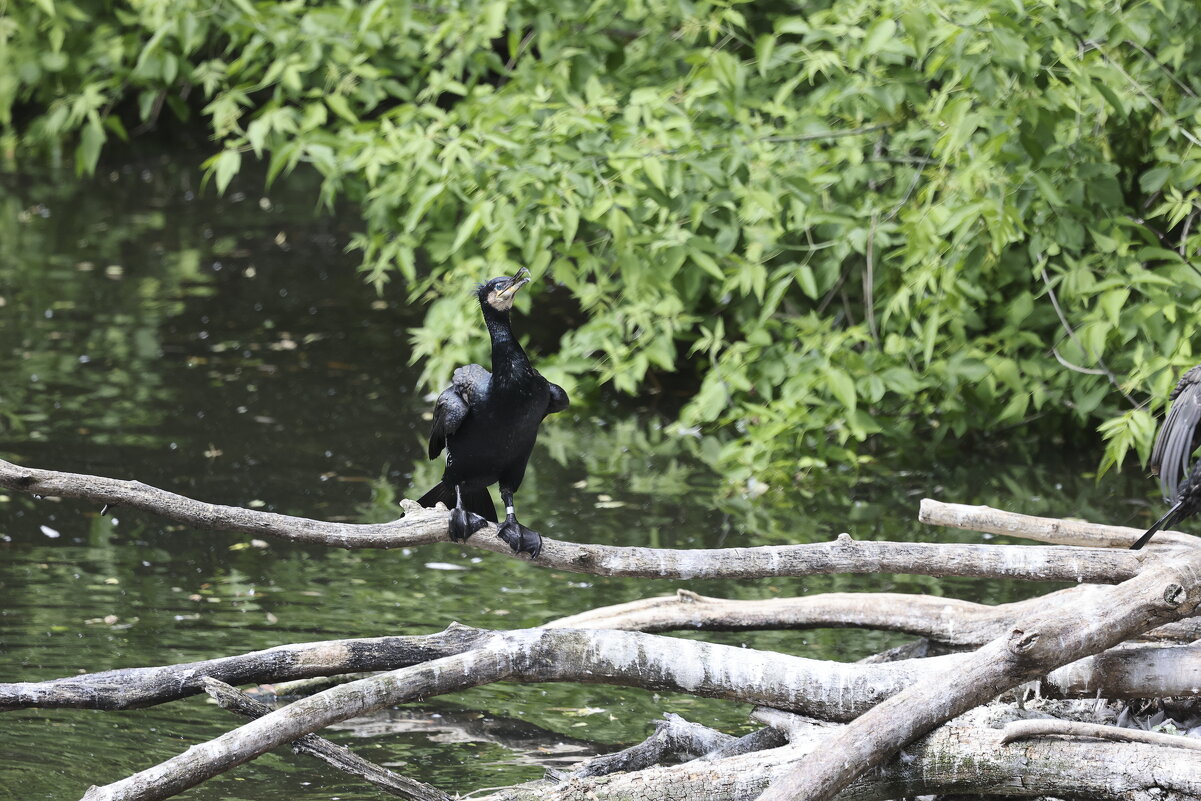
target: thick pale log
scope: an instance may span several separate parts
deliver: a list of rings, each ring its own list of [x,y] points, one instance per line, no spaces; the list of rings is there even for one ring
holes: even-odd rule
[[[428,635],[329,641],[284,646],[251,653],[177,665],[117,670],[38,682],[0,683],[0,709],[47,708],[132,709],[180,699],[203,692],[203,679],[208,675],[231,684],[274,684],[282,681],[357,672],[392,670],[470,651],[501,633],[455,625],[442,632]],[[628,681],[633,686],[696,692],[691,675],[671,664],[685,654],[700,661],[697,670],[717,675],[704,694],[787,708],[829,720],[848,720],[935,670],[952,670],[970,657],[964,654],[876,663],[840,663],[651,635],[639,635],[629,640],[630,646],[665,667],[664,684],[640,683],[636,672]],[[1201,646],[1141,647],[1117,649],[1073,663],[1049,673],[1042,682],[1042,692],[1049,697],[1088,698],[1100,694],[1107,699],[1201,695]],[[721,665],[733,658],[750,676],[781,671],[780,678],[797,684],[801,694],[774,694],[763,682],[740,688],[720,675]]]
[[[829,740],[825,748],[772,785],[762,796],[762,801],[829,801],[859,776],[884,762],[899,750],[942,723],[997,696],[1001,692],[1068,663],[1099,652],[1164,623],[1196,614],[1201,601],[1201,549],[1186,549],[1182,554],[1158,563],[1130,581],[1088,594],[1086,603],[1067,605],[1014,626],[1010,633],[978,649],[952,673],[928,676],[865,713]]]
[[[450,796],[430,786],[401,775],[362,758],[349,749],[313,734],[307,734],[290,744],[295,751],[318,759],[341,771],[362,779],[391,794],[414,801],[452,801]],[[252,718],[257,718],[270,713],[272,708],[246,695],[236,688],[207,676],[204,680],[205,690],[225,709]]]
[[[1023,601],[992,606],[947,597],[893,593],[833,593],[796,597],[737,600],[704,596],[688,590],[678,590],[675,595],[644,599],[591,610],[547,623],[548,627],[577,628],[602,628],[656,632],[679,630],[711,630],[726,631],[852,627],[901,632],[951,645],[979,646],[1001,635],[1019,617],[1067,601],[1086,588],[1074,587]],[[1201,620],[1193,619],[1170,624],[1148,633],[1147,639],[1188,642],[1201,638]]]
[[[1085,798],[1095,801],[1197,801],[1201,796],[1201,754],[1175,748],[1168,757],[1160,746],[1046,739],[1002,746],[1000,725],[1017,713],[1011,710],[979,709],[949,723],[905,749],[905,758],[892,760],[848,787],[838,797],[838,801],[871,801],[959,793],[973,797],[995,793],[1011,798],[1043,796]],[[509,788],[483,796],[473,796],[474,801],[659,801],[666,798],[692,801],[752,801],[773,781],[802,766],[827,747],[829,736],[810,730],[789,746],[720,760],[703,760],[598,778],[573,778],[560,783],[541,782]]]
[[[534,564],[553,569],[597,575],[684,579],[780,577],[840,573],[893,573],[1087,583],[1116,583],[1136,575],[1146,556],[1141,553],[1029,546],[976,545],[856,541],[843,534],[835,542],[742,548],[683,550],[593,545],[543,539],[543,550]],[[191,526],[346,548],[397,548],[449,541],[447,511],[424,509],[412,501],[404,501],[405,518],[385,524],[351,524],[328,522],[201,502],[137,482],[27,468],[0,460],[0,487],[36,495],[52,495],[140,509]],[[496,527],[488,525],[464,544],[513,557],[511,549],[496,537]]]
[[[974,657],[966,654],[870,665],[828,663],[774,653],[631,632],[554,629],[486,633],[488,639],[472,650],[339,686],[298,701],[146,771],[88,794],[89,801],[165,798],[311,731],[386,706],[498,681],[542,682],[567,681],[616,684],[658,691],[671,690],[768,706],[830,720],[849,720],[912,683],[937,675],[940,683],[951,687]]]
[[[976,506],[946,503],[924,498],[920,503],[919,520],[928,524],[1035,540],[1060,545],[1108,548],[1127,548],[1144,533],[1145,529],[1099,524],[1079,520],[1048,518],[1003,511],[982,505]],[[1181,532],[1160,531],[1152,542],[1162,546],[1170,545],[1194,548],[1201,545],[1201,539]]]

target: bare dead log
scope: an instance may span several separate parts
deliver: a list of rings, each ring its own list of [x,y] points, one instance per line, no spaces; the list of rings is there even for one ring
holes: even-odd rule
[[[927,677],[870,710],[829,740],[826,748],[808,759],[804,769],[794,769],[764,792],[761,801],[828,801],[860,776],[941,723],[982,704],[1003,691],[1076,660],[1101,651],[1166,622],[1196,614],[1201,601],[1201,550],[1190,548],[1116,587],[1098,589],[1088,597],[1088,602],[1069,605],[1015,626],[1011,632],[974,652],[953,673]]]
[[[359,756],[349,749],[313,734],[307,734],[292,743],[293,750],[320,760],[343,772],[362,779],[393,795],[417,801],[452,801],[450,796],[428,785],[396,773]],[[205,690],[224,708],[238,714],[254,719],[270,713],[271,707],[251,698],[232,686],[213,678],[205,677],[203,681]]]
[[[1013,603],[992,606],[947,597],[894,593],[831,593],[797,597],[738,600],[712,597],[681,589],[675,595],[644,599],[594,609],[550,622],[547,627],[578,628],[601,628],[655,632],[678,630],[709,630],[728,631],[851,627],[900,632],[951,645],[977,647],[1003,634],[1019,617],[1068,601],[1086,588],[1076,587]],[[1201,619],[1175,622],[1148,633],[1147,638],[1188,642],[1201,638]]]
[[[928,524],[1029,539],[1060,545],[1108,548],[1127,548],[1144,533],[1145,529],[1099,524],[1079,520],[1038,517],[999,510],[983,505],[977,506],[945,503],[930,499],[922,499],[919,512],[919,521]],[[1164,531],[1158,533],[1154,541],[1161,545],[1195,548],[1201,545],[1201,539],[1185,533]]]
[[[1089,583],[1117,583],[1136,575],[1147,556],[1142,553],[1032,546],[975,545],[856,541],[844,534],[834,542],[742,548],[685,550],[607,546],[566,542],[543,538],[543,549],[535,564],[552,569],[598,575],[680,579],[753,578],[844,573],[895,573]],[[387,524],[352,524],[329,522],[201,502],[138,482],[28,468],[0,460],[0,487],[30,494],[59,496],[139,509],[194,527],[231,531],[344,548],[397,548],[449,541],[448,514],[444,509],[424,509],[411,500],[402,501],[405,517]],[[509,546],[496,537],[496,527],[489,525],[464,544],[515,558]]]
[[[624,684],[652,690],[673,690],[785,708],[828,719],[847,720],[911,683],[924,671],[949,668],[966,656],[961,654],[876,665],[846,664],[648,634],[599,630],[535,629],[500,632],[473,629],[455,624],[440,634],[417,638],[421,651],[398,649],[400,665],[377,662],[375,667],[389,670],[407,665],[415,652],[428,656],[418,664],[426,664],[455,655],[463,655],[496,642],[511,642],[513,650],[520,651],[527,641],[537,641],[553,669],[568,672],[576,665],[581,675],[571,680]],[[113,674],[99,674],[101,685],[93,689],[87,675],[13,685],[9,692],[0,684],[0,696],[9,708],[70,706],[82,699],[92,708]],[[230,676],[240,683],[272,681],[273,651],[286,650],[285,672],[293,678],[304,671],[305,646],[287,646],[208,662],[222,668],[222,680],[231,683]],[[165,701],[172,678],[182,683],[174,698],[196,693],[185,685],[189,682],[203,689],[196,662],[178,666],[114,671],[127,687],[142,673],[153,683],[145,692],[135,687],[131,695],[141,701],[151,696]],[[313,654],[325,658],[315,669],[321,676],[337,670],[337,652],[352,653],[355,640],[314,643]],[[527,681],[561,680],[524,669],[508,678]],[[104,697],[110,708],[122,708],[110,695]],[[549,653],[553,643],[565,649],[560,655]],[[344,684],[321,693],[332,693],[350,685]],[[54,694],[65,686],[61,697]]]
[[[1012,722],[1004,728],[1001,739],[1002,745],[1021,740],[1039,737],[1056,736],[1103,739],[1115,742],[1138,743],[1201,751],[1201,740],[1177,735],[1091,723],[1039,718]]]
[[[388,671],[470,651],[497,636],[522,632],[494,632],[453,624],[442,632],[427,635],[329,641],[290,645],[239,655],[169,666],[124,669],[36,682],[0,683],[0,709],[47,708],[133,709],[180,699],[203,692],[203,677],[210,676],[231,684],[272,684],[285,680],[367,671]],[[790,709],[828,720],[846,721],[933,671],[954,670],[968,659],[968,654],[952,654],[928,658],[847,664],[639,633],[614,631],[613,635],[628,634],[627,647],[662,665],[667,677],[660,683],[630,675],[631,686],[696,692]],[[1143,646],[1116,649],[1061,667],[1042,678],[1041,689],[1047,697],[1088,698],[1100,693],[1107,698],[1178,697],[1201,696],[1201,646]],[[780,694],[758,678],[741,692],[735,684],[740,676],[773,675],[796,686],[792,694]],[[692,673],[671,663],[686,659],[699,660]],[[711,681],[702,692],[694,679],[699,671]],[[726,672],[726,662],[737,662],[741,670]]]
[[[618,752],[602,755],[586,761],[570,772],[571,776],[600,776],[620,772],[632,772],[659,764],[695,759],[731,744],[736,738],[699,724],[691,722],[676,714],[666,713],[663,720],[656,722],[655,732],[643,742]]]
[[[847,787],[838,797],[839,801],[875,801],[938,794],[1072,797],[1101,801],[1197,801],[1201,796],[1201,757],[1182,749],[1166,759],[1160,747],[1142,744],[1126,745],[1048,739],[1002,746],[999,726],[1021,714],[1013,708],[979,708],[941,727],[906,749],[904,758],[894,759]],[[832,732],[802,730],[793,745],[720,760],[703,760],[609,776],[526,784],[475,797],[475,801],[655,801],[666,798],[693,801],[753,801],[766,786],[828,749]]]

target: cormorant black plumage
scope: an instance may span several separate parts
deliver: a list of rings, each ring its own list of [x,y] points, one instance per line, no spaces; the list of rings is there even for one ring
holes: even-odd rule
[[[1141,549],[1157,531],[1169,527],[1201,511],[1201,467],[1191,461],[1193,452],[1197,449],[1201,416],[1201,364],[1184,373],[1169,397],[1171,407],[1160,428],[1152,450],[1150,465],[1152,472],[1158,475],[1165,500],[1172,504],[1168,511],[1158,520],[1131,547],[1131,549]]]
[[[564,389],[549,382],[534,369],[510,328],[510,311],[516,292],[529,281],[523,268],[515,276],[494,278],[479,287],[478,296],[492,344],[492,371],[475,363],[455,370],[451,385],[436,399],[428,455],[433,460],[446,448],[446,465],[441,482],[418,500],[426,508],[441,502],[451,509],[450,536],[462,541],[498,516],[486,487],[498,482],[507,517],[499,527],[497,535],[518,552],[527,552],[535,559],[541,550],[541,536],[516,520],[513,496],[521,484],[542,418],[570,405]]]

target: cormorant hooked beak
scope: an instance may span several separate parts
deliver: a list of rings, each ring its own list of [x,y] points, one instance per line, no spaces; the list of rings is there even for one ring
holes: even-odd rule
[[[531,281],[527,267],[521,267],[510,280],[510,285],[505,289],[497,292],[497,296],[502,300],[509,301],[523,286]],[[524,273],[525,277],[521,278]]]

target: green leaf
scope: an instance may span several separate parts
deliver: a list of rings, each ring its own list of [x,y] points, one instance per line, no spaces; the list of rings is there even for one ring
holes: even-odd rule
[[[692,247],[689,251],[689,256],[692,261],[716,279],[724,281],[725,275],[721,268],[713,258],[707,254]]]
[[[664,176],[663,166],[657,159],[651,158],[644,158],[641,162],[643,170],[647,177],[655,187],[662,191],[666,191]]]
[[[240,169],[242,156],[238,150],[226,149],[216,156],[212,162],[210,168],[213,175],[218,193],[223,194],[234,176]]]
[[[857,398],[854,382],[848,373],[838,367],[828,366],[823,372],[827,379],[827,386],[831,393],[842,405],[849,414],[856,410]]]
[[[94,173],[103,144],[107,138],[102,125],[96,117],[81,129],[80,142],[75,151],[75,162],[77,175],[90,175]]]
[[[467,239],[475,234],[479,227],[481,220],[481,210],[477,208],[471,211],[459,227],[449,253],[455,253],[466,243]]]
[[[325,104],[338,116],[351,123],[357,123],[358,119],[351,109],[346,97],[338,94],[330,94],[325,96]]]
[[[895,20],[888,18],[878,19],[868,30],[863,47],[865,53],[869,55],[876,54],[895,37],[897,26]]]

